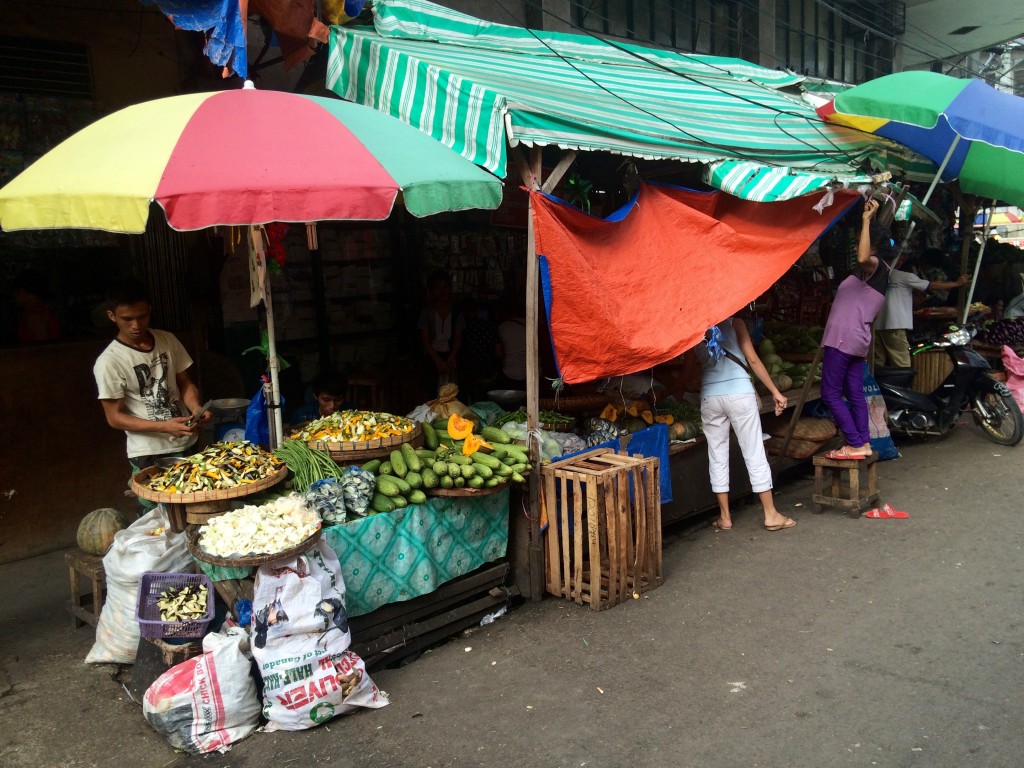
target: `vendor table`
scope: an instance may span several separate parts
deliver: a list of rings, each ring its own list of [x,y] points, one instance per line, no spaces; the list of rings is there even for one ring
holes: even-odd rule
[[[434,591],[442,584],[464,575],[486,563],[505,557],[509,535],[509,490],[504,488],[500,493],[456,498],[431,496],[425,504],[408,506],[390,513],[377,514],[345,524],[324,528],[323,539],[337,552],[346,588],[346,611],[350,617],[366,614],[386,604],[408,600]],[[252,574],[252,569],[223,568],[197,561],[202,570],[214,581],[245,578]]]

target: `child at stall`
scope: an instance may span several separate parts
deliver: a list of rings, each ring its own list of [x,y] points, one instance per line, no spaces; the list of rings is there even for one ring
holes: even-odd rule
[[[312,402],[308,402],[297,408],[292,414],[291,423],[295,425],[305,423],[353,406],[345,402],[348,385],[347,377],[340,373],[333,371],[325,371],[317,374],[310,383],[314,398]]]

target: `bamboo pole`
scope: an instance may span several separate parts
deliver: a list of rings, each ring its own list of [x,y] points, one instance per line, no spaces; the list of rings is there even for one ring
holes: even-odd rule
[[[807,400],[816,370],[823,357],[824,346],[819,346],[815,354],[796,404],[793,407],[793,412],[779,453],[780,459],[784,459],[796,427]]]

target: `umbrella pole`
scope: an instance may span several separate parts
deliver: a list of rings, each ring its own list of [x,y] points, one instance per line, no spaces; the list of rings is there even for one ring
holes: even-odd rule
[[[922,207],[927,205],[932,195],[959,142],[960,138],[960,134],[955,134],[954,139],[949,148],[932,181],[924,197],[921,201]],[[900,244],[895,256],[892,267],[896,268],[902,260],[902,254],[906,246],[916,227],[916,220],[912,219],[907,232]]]
[[[279,447],[283,430],[283,421],[281,405],[279,376],[280,364],[277,354],[273,308],[269,272],[265,279],[265,304],[268,344],[268,364],[271,382],[271,401],[268,405],[270,416],[270,448],[275,449]]]
[[[991,227],[992,213],[991,207],[988,216],[987,215],[983,229],[983,237],[978,256],[975,264],[969,289],[966,298],[961,323],[966,324],[976,285],[980,271],[980,268],[987,243]],[[997,200],[992,200],[992,209],[996,204]]]
[[[271,450],[279,447],[283,429],[283,419],[281,411],[279,374],[280,364],[277,354],[271,285],[269,269],[263,268],[262,291],[266,318],[267,334],[267,354],[271,385],[271,397],[268,403],[269,441]],[[248,227],[251,247],[258,252],[266,267],[262,244],[263,235],[259,226]],[[260,243],[260,248],[255,244]]]

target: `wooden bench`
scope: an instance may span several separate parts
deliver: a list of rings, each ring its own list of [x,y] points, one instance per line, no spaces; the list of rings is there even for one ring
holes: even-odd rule
[[[106,580],[102,557],[88,554],[81,550],[77,549],[66,554],[65,559],[69,569],[70,597],[67,605],[71,620],[71,628],[76,629],[87,623],[95,628],[106,596]],[[91,593],[83,594],[81,581],[83,577],[91,583]]]
[[[878,453],[874,452],[864,460],[829,459],[823,453],[813,456],[814,473],[814,489],[813,500],[817,512],[822,512],[825,506],[843,509],[849,516],[858,517],[864,511],[878,505],[880,497],[877,484],[877,469]],[[826,496],[825,479],[825,470],[830,471],[830,485]]]

